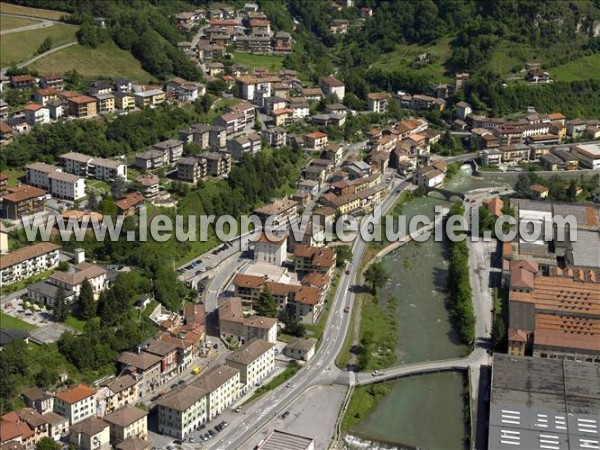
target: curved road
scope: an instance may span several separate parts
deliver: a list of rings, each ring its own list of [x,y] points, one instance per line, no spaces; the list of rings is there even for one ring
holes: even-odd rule
[[[29,25],[0,31],[0,35],[5,35],[13,33],[33,30],[41,28],[46,28],[54,25],[59,22],[47,19],[37,18],[22,15],[6,13],[1,13],[2,16],[35,20],[40,22]]]

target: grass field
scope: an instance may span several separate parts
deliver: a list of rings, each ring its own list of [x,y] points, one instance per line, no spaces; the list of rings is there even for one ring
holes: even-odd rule
[[[408,69],[413,70],[418,73],[434,75],[439,81],[447,80],[444,74],[447,70],[444,66],[450,54],[450,43],[453,38],[449,36],[440,39],[432,45],[416,45],[398,44],[394,52],[382,55],[378,61],[371,66],[374,68],[378,68],[391,71],[401,69]],[[417,56],[424,53],[428,53],[432,56],[433,62],[421,68],[415,69],[410,67],[415,61]]]
[[[553,68],[548,70],[552,77],[557,81],[569,81],[591,79],[600,80],[600,54],[593,54],[595,55],[586,56],[570,62],[564,65]]]
[[[78,28],[73,25],[61,24],[57,24],[50,27],[4,35],[0,41],[0,63],[3,67],[8,65],[13,62],[17,63],[28,59],[34,56],[41,43],[49,36],[52,40],[52,46],[54,47],[77,40],[75,34]]]
[[[21,170],[6,170],[2,172],[2,174],[8,177],[7,184],[9,186],[15,186],[19,183],[21,178],[25,176],[25,172]]]
[[[95,49],[88,48],[77,45],[69,47],[40,59],[30,66],[41,72],[56,72],[60,73],[72,70],[74,68],[85,77],[113,77],[128,78],[134,81],[145,83],[154,79],[149,73],[143,70],[140,63],[130,53],[119,48],[114,43],[110,42],[103,44]]]
[[[17,318],[11,316],[3,312],[0,312],[0,324],[2,328],[18,330],[25,331],[30,331],[36,328],[36,326],[28,323]]]
[[[52,20],[60,20],[63,16],[67,16],[70,14],[65,12],[59,11],[26,7],[7,3],[3,2],[0,2],[0,13],[12,14],[16,14],[25,16],[36,17]]]
[[[0,15],[0,31],[4,31],[22,27],[39,23],[39,21],[34,19],[16,17],[12,17]]]
[[[234,62],[239,64],[243,64],[247,66],[249,70],[250,70],[256,67],[261,67],[269,70],[275,71],[279,71],[282,66],[283,58],[278,56],[262,55],[258,55],[245,53],[235,52],[234,55]]]
[[[65,321],[64,324],[80,332],[83,332],[86,324],[88,322],[79,319],[71,315],[69,315]]]

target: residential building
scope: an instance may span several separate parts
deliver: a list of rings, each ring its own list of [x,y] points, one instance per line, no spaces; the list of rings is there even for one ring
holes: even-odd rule
[[[43,242],[27,246],[3,255],[0,261],[0,269],[1,285],[6,286],[13,283],[30,277],[54,268],[58,266],[59,260],[59,247],[54,244],[47,242]]]
[[[161,385],[161,364],[162,358],[159,356],[140,351],[136,353],[128,352],[121,353],[118,359],[121,371],[132,374],[135,378],[137,375],[140,379],[139,389],[139,397],[144,397]]]
[[[367,107],[368,111],[382,114],[386,112],[388,107],[388,103],[392,95],[388,93],[367,93]]]
[[[273,236],[274,240],[270,240],[266,233],[263,232],[255,242],[254,245],[254,260],[260,262],[271,264],[278,266],[282,266],[287,259],[287,235],[279,236]]]
[[[286,345],[283,350],[284,355],[295,359],[308,362],[314,355],[317,342],[317,339],[313,338],[298,338],[293,340]]]
[[[225,112],[238,113],[242,114],[241,120],[245,127],[251,127],[255,124],[255,120],[256,108],[252,103],[248,102],[242,102],[227,107]]]
[[[600,377],[597,365],[567,360],[556,360],[506,355],[497,352],[493,359],[490,397],[488,449],[495,450],[549,448],[561,450],[593,448],[600,439],[598,411],[600,407],[596,388],[600,383]]]
[[[58,287],[62,287],[68,292],[73,292],[77,298],[80,293],[82,283],[86,278],[92,286],[92,290],[96,298],[107,286],[107,272],[103,267],[87,262],[83,262],[72,266],[68,272],[56,271],[48,277],[48,282]]]
[[[161,377],[163,382],[177,374],[178,363],[177,354],[177,347],[173,344],[169,342],[153,339],[148,342],[142,350],[147,353],[161,357]]]
[[[576,155],[580,161],[580,165],[584,167],[589,169],[596,170],[600,169],[600,144],[594,143],[590,144],[579,144],[574,147],[574,151]]]
[[[115,180],[117,176],[127,179],[127,164],[115,160],[102,158],[96,158],[83,154],[75,152],[69,152],[59,156],[63,164],[66,172],[85,178],[89,177],[97,179],[102,181],[111,182]]]
[[[32,126],[40,124],[49,123],[50,121],[50,116],[49,109],[37,103],[31,103],[24,107],[25,120]]]
[[[294,268],[296,272],[316,272],[325,274],[331,277],[335,269],[335,265],[336,257],[335,252],[332,248],[311,247],[303,245],[297,245],[294,250]]]
[[[214,119],[214,125],[225,128],[227,135],[236,135],[242,132],[246,126],[245,118],[243,113],[239,112],[229,112],[231,113],[226,113]]]
[[[496,149],[486,149],[481,152],[481,157],[483,165],[490,166],[498,166],[501,162],[503,153]]]
[[[206,160],[195,157],[182,157],[177,164],[177,179],[195,184],[200,180],[203,179],[207,176]]]
[[[97,99],[98,103],[97,109],[99,114],[111,113],[115,111],[115,96],[110,92],[108,93],[96,94],[93,96]]]
[[[459,119],[464,120],[473,112],[471,105],[467,102],[461,101],[456,104],[456,115]]]
[[[240,160],[244,154],[248,153],[252,155],[260,152],[262,145],[262,139],[260,134],[256,133],[251,133],[229,140],[227,143],[227,149],[235,160]]]
[[[116,446],[126,439],[131,437],[135,438],[144,439],[148,439],[147,418],[148,412],[132,405],[125,405],[113,412],[104,416],[104,421],[108,423],[110,428],[110,445]]]
[[[90,95],[107,94],[111,93],[112,89],[112,83],[107,80],[100,80],[91,83],[89,87],[89,91]]]
[[[116,79],[115,82],[115,86],[116,92],[120,92],[124,93],[131,92],[132,88],[132,83],[130,80],[126,79]]]
[[[49,174],[48,177],[50,181],[50,188],[49,190],[53,197],[74,201],[78,200],[86,196],[86,180],[77,176],[60,171],[56,171]]]
[[[21,397],[24,401],[27,407],[35,409],[38,413],[43,414],[53,411],[54,397],[53,395],[41,388],[37,387],[27,389],[21,393]]]
[[[226,360],[226,364],[231,367],[238,369],[240,378],[239,379],[242,387],[242,391],[245,392],[257,384],[273,371],[275,367],[274,350],[274,344],[260,339],[256,339],[247,343],[229,355]]]
[[[99,417],[91,417],[70,427],[69,442],[76,448],[82,450],[110,450],[110,429],[109,424]]]
[[[305,97],[293,97],[287,99],[288,103],[288,108],[292,110],[292,119],[296,120],[305,118],[310,116],[310,109],[308,101]]]
[[[6,188],[6,192],[1,198],[2,217],[14,220],[44,211],[45,207],[47,194],[45,190],[24,184]]]
[[[102,415],[110,413],[126,405],[135,405],[139,399],[139,392],[140,380],[136,379],[136,377],[128,373],[119,376],[108,383],[103,387],[106,390],[104,402],[98,401],[98,409]]]
[[[96,415],[96,390],[86,385],[80,384],[66,389],[57,393],[54,402],[54,412],[68,419],[71,426],[71,431],[73,431],[73,425]]]
[[[206,170],[208,175],[214,177],[225,177],[230,173],[233,159],[231,154],[223,152],[202,152],[202,157],[206,162]]]
[[[308,134],[304,135],[304,140],[306,148],[310,150],[321,151],[327,146],[328,142],[328,138],[326,134],[321,132],[313,132]]]
[[[4,121],[4,120],[8,119],[9,115],[9,110],[8,103],[0,98],[0,120]]]
[[[295,220],[298,216],[298,202],[286,198],[276,200],[271,203],[255,209],[254,214],[260,219],[263,224],[267,224],[267,220],[271,220],[270,224],[274,225],[276,224],[283,225],[290,221]]]
[[[40,87],[46,89],[54,89],[57,91],[62,91],[64,87],[64,83],[63,76],[59,74],[53,73],[51,74],[47,74],[40,77]]]
[[[136,215],[139,208],[143,205],[145,200],[144,196],[137,192],[130,192],[120,199],[114,202],[119,215],[129,216]]]
[[[222,127],[214,125],[209,127],[209,145],[213,148],[220,149],[224,149],[226,146],[227,135],[227,131],[225,127]]]
[[[95,116],[98,114],[97,109],[97,100],[96,98],[83,95],[76,96],[67,98],[68,108],[69,114],[77,118],[90,118]]]
[[[275,344],[277,337],[277,319],[254,315],[250,316],[244,316],[241,297],[229,297],[220,302],[218,307],[219,327],[220,334],[223,339],[236,341],[243,344],[254,339],[261,339]]]
[[[322,152],[322,158],[332,161],[334,165],[338,165],[342,162],[343,154],[343,149],[341,145],[333,143],[329,143]]]
[[[135,166],[142,170],[155,170],[163,167],[168,164],[168,156],[165,152],[151,148],[143,152],[135,154]]]
[[[549,190],[548,188],[542,185],[538,184],[533,184],[530,188],[535,199],[540,200],[542,200],[548,198]]]
[[[344,98],[345,94],[345,84],[336,78],[332,76],[325,77],[321,77],[319,80],[319,86],[322,91],[325,95],[335,94],[341,102]]]
[[[432,97],[431,96],[418,94],[413,96],[410,101],[410,108],[414,110],[435,110],[443,111],[446,103],[444,99]]]
[[[134,93],[135,104],[138,108],[151,107],[155,106],[164,102],[166,97],[164,91],[157,89],[151,89],[143,91]]]
[[[129,110],[135,108],[136,104],[134,95],[128,91],[118,91],[114,93],[115,101],[115,107],[120,110]]]
[[[42,106],[46,106],[50,101],[58,99],[57,91],[53,88],[48,88],[44,89],[39,89],[35,92],[34,97],[35,102],[42,105]]]
[[[262,137],[266,142],[269,147],[278,148],[284,146],[286,143],[286,139],[287,133],[285,129],[280,127],[272,127],[262,131]]]
[[[36,83],[34,78],[28,74],[22,75],[14,75],[10,77],[10,83],[12,88],[16,90],[21,91],[30,89],[34,89]]]
[[[160,189],[160,181],[159,177],[153,174],[148,174],[146,175],[141,175],[136,178],[136,182],[139,183],[142,188],[142,194],[145,198],[150,200],[155,198],[158,194]]]
[[[202,374],[191,382],[191,385],[199,388],[207,393],[207,420],[210,421],[223,412],[239,397],[240,391],[240,371],[233,367],[226,365],[221,365],[207,370]]]
[[[184,439],[185,437],[207,421],[208,415],[208,392],[201,388],[191,385],[184,386],[173,389],[165,396],[157,402],[158,410],[158,430],[160,434],[164,434],[179,439]]]
[[[183,142],[175,139],[169,139],[153,145],[152,148],[159,151],[163,152],[166,156],[169,164],[176,163],[183,153]]]

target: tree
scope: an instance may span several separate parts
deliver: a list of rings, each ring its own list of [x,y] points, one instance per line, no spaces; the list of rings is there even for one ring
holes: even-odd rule
[[[68,262],[66,261],[60,261],[57,268],[59,269],[57,270],[64,272],[68,271],[70,266]]]
[[[371,292],[375,294],[379,288],[383,287],[389,278],[389,276],[381,262],[378,262],[371,264],[364,274],[365,281],[370,285]]]
[[[522,198],[531,198],[532,194],[531,188],[532,184],[531,178],[526,174],[520,174],[516,183],[515,187],[515,191],[518,196]]]
[[[127,190],[127,183],[125,179],[121,176],[117,175],[111,185],[111,194],[114,199],[119,199],[124,197]]]
[[[88,320],[95,316],[96,308],[96,303],[94,299],[93,288],[87,277],[83,281],[80,290],[78,301],[78,309],[79,317],[84,320]]]
[[[98,207],[98,198],[95,189],[90,189],[88,196],[87,206],[90,210],[95,211]]]
[[[343,267],[346,262],[347,261],[351,259],[352,255],[351,249],[349,245],[342,245],[336,247],[336,266],[339,267]]]
[[[52,38],[49,36],[44,39],[44,40],[35,53],[39,55],[48,51],[52,48]]]
[[[504,321],[502,317],[496,316],[494,319],[494,321],[491,333],[491,342],[494,350],[501,351],[507,338],[506,331],[506,326]]]
[[[36,450],[61,450],[62,446],[57,442],[53,439],[48,437],[43,437],[37,442],[36,446]]]
[[[59,286],[56,295],[55,299],[55,303],[53,307],[53,311],[55,319],[59,322],[63,322],[66,320],[68,313],[68,308],[66,304],[65,293],[63,286]]]
[[[254,309],[257,314],[262,316],[275,318],[278,314],[278,308],[277,303],[274,297],[268,287],[261,293]]]

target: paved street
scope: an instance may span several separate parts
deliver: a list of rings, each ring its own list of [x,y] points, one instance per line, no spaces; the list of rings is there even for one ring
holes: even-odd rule
[[[332,386],[314,386],[307,391],[297,400],[288,407],[289,414],[285,420],[279,416],[271,422],[270,427],[260,433],[253,439],[241,447],[242,450],[252,450],[258,441],[266,437],[268,432],[274,429],[315,438],[315,450],[324,450],[328,449],[333,436],[337,417],[344,399],[346,388],[338,385]]]

